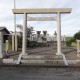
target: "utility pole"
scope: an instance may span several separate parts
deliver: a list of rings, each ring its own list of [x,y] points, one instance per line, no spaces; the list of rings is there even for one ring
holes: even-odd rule
[[[14,14],[14,28],[15,38],[14,43],[15,41],[14,46],[14,50],[17,51],[17,39],[16,28],[16,14]],[[16,9],[16,0],[14,0],[14,9]]]

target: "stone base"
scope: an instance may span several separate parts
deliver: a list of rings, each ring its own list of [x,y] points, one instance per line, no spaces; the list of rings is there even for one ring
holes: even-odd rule
[[[56,53],[57,56],[60,56],[60,54],[63,58],[63,62],[64,60],[65,65],[68,65],[68,62],[64,54],[62,53]]]
[[[3,59],[3,63],[14,63],[13,59]]]
[[[18,58],[18,60],[16,64],[20,64],[21,59],[24,54],[25,56],[29,54],[27,53],[21,53]]]
[[[23,55],[28,55],[30,53],[20,53]]]
[[[56,53],[56,55],[62,55],[64,53]]]
[[[77,57],[80,57],[80,53],[79,54],[78,52]]]

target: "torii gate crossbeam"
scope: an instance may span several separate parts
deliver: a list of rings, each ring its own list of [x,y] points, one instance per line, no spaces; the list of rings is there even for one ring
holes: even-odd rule
[[[56,21],[57,19],[57,17],[31,17],[27,16],[27,21]]]

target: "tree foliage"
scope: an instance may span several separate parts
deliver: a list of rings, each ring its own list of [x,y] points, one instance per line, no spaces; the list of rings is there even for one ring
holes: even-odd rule
[[[76,33],[75,33],[73,37],[74,37],[75,41],[76,39],[80,39],[80,31]]]
[[[18,48],[22,48],[22,36],[18,36]]]
[[[21,35],[22,36],[18,36],[18,47],[20,47],[21,49],[22,45],[22,38],[23,30],[23,26],[21,24],[17,24],[17,28],[21,31],[19,31]],[[33,27],[27,27],[27,34],[26,38],[27,42],[27,46],[31,45],[29,40],[27,39],[31,36],[29,35],[33,35]]]

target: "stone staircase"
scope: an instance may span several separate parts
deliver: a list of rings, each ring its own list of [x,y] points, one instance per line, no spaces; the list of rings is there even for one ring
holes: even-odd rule
[[[23,64],[28,65],[36,65],[34,66],[39,65],[47,65],[45,66],[50,65],[54,65],[52,66],[58,65],[56,66],[60,65],[58,66],[63,65],[65,65],[76,64],[77,60],[76,61],[77,58],[72,57],[75,56],[76,57],[75,53],[76,53],[75,49],[73,48],[63,48],[62,53],[65,53],[61,55],[56,55],[55,52],[56,54],[56,49],[50,48],[52,49],[44,48],[40,48],[38,49],[32,49],[29,53],[29,49],[27,53],[29,54],[28,55],[26,54],[22,55],[24,54],[14,55],[16,56],[11,56],[11,57],[7,59],[3,59],[3,63],[16,64],[20,64],[20,62],[23,66]],[[80,62],[80,58],[79,61],[77,62]]]
[[[56,56],[58,55],[22,55],[20,62],[22,64],[33,65],[31,64],[36,65],[65,65],[63,59],[64,58],[60,55]]]

